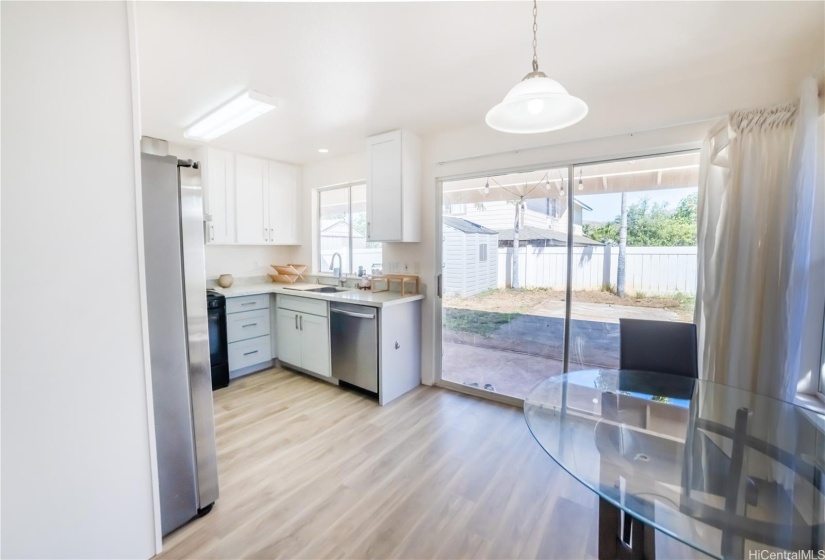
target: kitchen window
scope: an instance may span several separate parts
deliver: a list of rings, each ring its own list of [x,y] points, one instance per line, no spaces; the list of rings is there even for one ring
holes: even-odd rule
[[[331,273],[330,266],[334,254],[338,253],[341,257],[343,273],[348,274],[356,273],[361,266],[369,274],[374,266],[381,267],[382,257],[382,243],[367,241],[366,198],[366,184],[360,183],[319,189],[318,194],[319,211],[317,224],[318,248],[317,266],[320,273]]]

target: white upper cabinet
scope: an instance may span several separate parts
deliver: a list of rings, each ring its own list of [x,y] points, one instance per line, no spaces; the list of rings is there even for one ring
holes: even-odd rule
[[[421,238],[421,187],[420,174],[421,164],[420,141],[418,137],[407,131],[399,130],[367,138],[367,219],[368,239],[372,241],[393,242],[419,242]]]
[[[204,210],[207,222],[206,235],[206,242],[212,244],[234,244],[236,240],[235,219],[235,155],[230,152],[206,147],[204,151],[204,163],[202,172],[204,180]]]
[[[213,219],[208,223],[207,242],[244,245],[300,245],[300,175],[298,167],[242,154],[235,154],[207,148],[206,178],[206,211]]]
[[[300,244],[299,234],[301,205],[300,200],[300,194],[299,169],[294,166],[276,162],[268,162],[268,178],[265,196],[269,233],[269,243],[281,245],[293,245]]]
[[[265,191],[267,187],[267,160],[239,154],[236,157],[236,193],[237,215],[237,243],[242,244],[263,244],[269,242],[269,225],[265,217],[268,212],[265,206]]]

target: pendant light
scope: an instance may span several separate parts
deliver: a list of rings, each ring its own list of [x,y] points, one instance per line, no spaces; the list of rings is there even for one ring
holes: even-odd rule
[[[499,131],[518,134],[549,132],[570,126],[580,121],[587,115],[588,109],[587,104],[580,99],[569,94],[560,83],[550,78],[538,69],[536,49],[537,43],[537,1],[533,0],[533,50],[532,71],[508,92],[503,101],[491,109],[487,114],[485,120],[488,126]]]

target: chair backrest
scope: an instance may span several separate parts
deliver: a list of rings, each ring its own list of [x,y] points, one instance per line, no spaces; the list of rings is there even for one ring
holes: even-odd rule
[[[630,319],[620,319],[620,368],[657,372],[694,378],[698,377],[697,325],[691,323]]]

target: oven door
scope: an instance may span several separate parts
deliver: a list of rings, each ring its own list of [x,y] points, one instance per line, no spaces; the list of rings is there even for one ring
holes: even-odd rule
[[[225,316],[225,308],[208,309],[209,346],[211,367],[228,363],[227,334]]]

